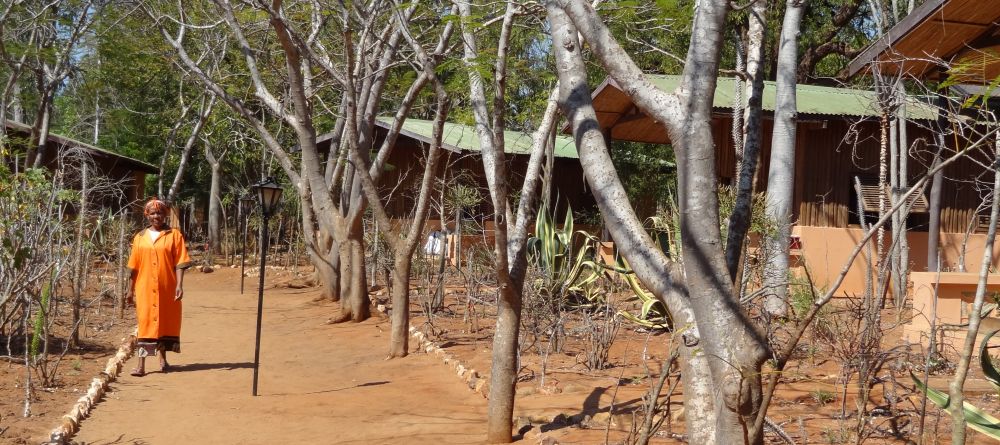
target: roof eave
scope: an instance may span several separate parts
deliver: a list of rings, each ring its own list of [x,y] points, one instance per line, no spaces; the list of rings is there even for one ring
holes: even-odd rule
[[[863,71],[867,72],[871,63],[883,55],[889,49],[895,46],[930,16],[941,8],[949,0],[927,0],[916,8],[881,37],[871,43],[857,56],[848,64],[848,77],[853,77]]]

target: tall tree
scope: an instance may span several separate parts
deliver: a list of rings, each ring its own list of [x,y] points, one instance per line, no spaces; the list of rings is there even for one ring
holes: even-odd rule
[[[0,53],[12,72],[25,70],[31,73],[37,100],[31,132],[31,144],[25,160],[25,167],[39,167],[48,161],[45,150],[52,121],[52,109],[57,91],[72,71],[77,61],[74,55],[78,46],[101,14],[105,4],[95,0],[43,3],[16,3],[14,7],[21,17],[23,26],[31,28],[28,44],[20,48],[21,54],[12,54],[8,39],[0,40]]]
[[[715,152],[710,125],[723,28],[730,5],[725,1],[708,1],[698,4],[681,86],[674,95],[654,88],[610,34],[593,9],[568,0],[550,0],[548,9],[554,37],[553,43],[562,90],[561,102],[571,122],[587,178],[619,249],[646,286],[665,302],[679,326],[691,325],[684,335],[688,358],[683,372],[695,393],[685,399],[695,415],[712,423],[691,431],[698,443],[760,443],[759,431],[748,437],[744,425],[752,424],[760,405],[760,369],[767,355],[767,344],[742,311],[726,266],[719,225]],[[682,266],[670,261],[654,245],[625,199],[624,191],[612,167],[592,106],[576,35],[578,29],[606,70],[643,111],[666,126],[677,155],[683,258]],[[709,390],[701,382],[707,361]]]
[[[547,136],[555,123],[554,117],[556,110],[552,94],[533,140],[533,144],[516,212],[510,207],[508,177],[504,149],[504,134],[507,124],[507,76],[511,35],[515,16],[521,13],[521,6],[513,2],[507,2],[503,11],[496,16],[500,27],[492,70],[492,101],[487,98],[481,58],[476,31],[479,24],[473,17],[489,17],[489,14],[479,11],[474,15],[470,2],[459,0],[455,2],[461,18],[462,29],[463,59],[468,78],[469,95],[478,139],[482,153],[482,159],[493,207],[495,268],[499,285],[498,313],[493,342],[488,411],[487,441],[493,443],[506,443],[512,441],[513,412],[518,366],[518,347],[523,288],[527,267],[527,230],[538,210],[542,163],[544,159]]]
[[[734,281],[737,277],[743,253],[743,245],[751,221],[753,182],[756,175],[762,135],[762,108],[764,84],[763,58],[765,46],[768,0],[757,0],[751,5],[748,16],[746,75],[750,81],[746,88],[747,104],[743,117],[743,126],[733,131],[740,131],[742,146],[737,147],[737,193],[733,211],[728,223],[726,250],[726,259],[730,274]]]
[[[767,292],[765,308],[771,315],[784,316],[787,311],[790,236],[795,174],[795,159],[797,115],[796,90],[797,86],[796,69],[798,62],[798,48],[797,44],[802,16],[807,0],[786,0],[778,57],[775,112],[766,200],[766,214],[774,225],[774,229],[765,239],[767,254],[763,285]]]
[[[355,4],[313,2],[294,5],[295,13],[281,1],[252,7],[217,0],[205,11],[192,6],[173,12],[177,17],[167,17],[173,6],[147,7],[147,14],[157,22],[166,41],[175,49],[180,63],[253,128],[295,186],[303,204],[312,207],[303,211],[304,227],[315,223],[319,235],[307,237],[307,244],[328,296],[338,300],[342,294],[346,297],[337,320],[362,320],[369,316],[370,303],[365,282],[364,245],[361,222],[366,203],[354,164],[341,162],[355,149],[366,159],[374,147],[375,119],[380,111],[386,84],[396,66],[407,63],[397,55],[403,36],[392,5],[381,1]],[[188,49],[212,40],[185,40],[185,33],[221,32],[237,43],[242,61],[242,76],[211,76],[204,67],[188,55]],[[397,107],[396,119],[371,162],[369,173],[376,183],[403,123],[429,78],[418,75]],[[335,122],[329,159],[321,159],[317,147],[317,122]],[[431,10],[414,2],[402,12],[408,21],[418,9],[424,22],[440,30],[447,29],[438,15],[427,14]],[[250,31],[254,24],[244,21],[245,13],[257,12],[267,16],[269,35]],[[227,84],[234,78],[248,80],[253,97],[237,97]],[[340,103],[341,114],[331,116],[318,113],[332,97]],[[433,54],[437,57],[446,51],[446,38],[439,38]],[[286,147],[296,145],[301,153],[297,167]],[[282,76],[274,76],[264,68],[273,62],[281,67]],[[262,57],[265,49],[277,51],[278,59]],[[336,86],[332,94],[319,88],[326,85]],[[290,130],[290,136],[282,135],[281,128]],[[211,17],[223,17],[220,23],[213,22]]]
[[[209,196],[208,223],[208,233],[209,249],[214,254],[221,254],[222,234],[221,226],[222,216],[222,190],[221,183],[222,179],[224,162],[228,149],[224,147],[217,157],[211,144],[207,141],[204,142],[205,157],[209,165],[211,173]]]

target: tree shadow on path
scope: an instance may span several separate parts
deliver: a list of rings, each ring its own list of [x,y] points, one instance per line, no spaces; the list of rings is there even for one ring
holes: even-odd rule
[[[364,387],[374,386],[378,386],[391,383],[390,381],[374,381],[341,388],[321,390],[303,393],[287,393],[265,394],[261,396],[287,396],[310,395],[335,392]]]

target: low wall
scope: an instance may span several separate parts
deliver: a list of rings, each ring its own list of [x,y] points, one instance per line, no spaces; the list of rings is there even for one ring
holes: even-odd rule
[[[955,340],[965,338],[964,329],[955,332],[955,327],[967,323],[970,316],[971,303],[973,303],[980,275],[976,272],[912,272],[909,277],[912,288],[913,309],[911,321],[903,326],[903,339],[912,343],[926,344],[929,338],[931,319],[936,316],[936,325],[942,328],[943,335],[937,341],[952,347],[956,346]],[[987,278],[987,289],[986,302],[992,302],[996,294],[1000,289],[1000,274],[989,274]],[[934,305],[935,289],[938,296],[936,308]]]
[[[848,257],[863,237],[864,233],[860,228],[838,228],[803,226],[795,226],[792,233],[801,240],[800,259],[809,269],[812,278],[818,287],[826,289],[834,282],[847,263]],[[844,281],[837,291],[836,295],[859,295],[864,292],[865,284],[866,262],[868,258],[867,249],[863,249],[861,254],[853,262]],[[940,239],[942,267],[942,271],[958,271],[960,254],[965,235],[958,233],[941,233]],[[908,232],[907,237],[910,248],[909,252],[910,270],[916,272],[927,271],[927,232]],[[964,265],[966,271],[978,272],[982,260],[986,234],[971,234],[967,244]],[[1000,257],[1000,245],[994,247],[992,264],[996,266]],[[885,243],[887,249],[892,235],[886,230]],[[869,242],[874,249],[875,240]]]

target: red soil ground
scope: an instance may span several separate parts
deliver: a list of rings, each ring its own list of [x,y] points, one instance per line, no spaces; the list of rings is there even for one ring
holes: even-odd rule
[[[192,273],[187,277],[183,354],[170,356],[176,372],[159,373],[154,359],[147,364],[148,375],[139,379],[124,374],[87,420],[74,440],[81,444],[191,444],[354,443],[479,443],[484,439],[486,399],[468,389],[437,355],[415,352],[405,359],[384,360],[388,345],[388,320],[380,315],[365,323],[330,325],[324,322],[338,310],[336,303],[316,302],[317,289],[293,289],[284,285],[298,278],[287,272],[268,272],[268,283],[283,283],[266,289],[258,398],[251,396],[257,278],[247,278],[247,293],[239,295],[239,271],[223,267],[212,274]],[[516,411],[521,442],[537,443],[539,432],[561,443],[622,443],[628,436],[634,413],[667,352],[668,335],[640,331],[625,324],[609,354],[611,367],[590,372],[582,363],[587,344],[579,334],[570,335],[564,352],[549,354],[542,369],[543,359],[531,349],[523,353]],[[0,369],[0,444],[33,444],[42,442],[133,326],[130,322],[114,322],[108,300],[98,313],[96,304],[88,310],[84,349],[70,351],[64,359],[57,384],[34,392],[31,418],[20,417],[24,402],[24,365],[7,361]],[[820,345],[791,364],[769,415],[798,443],[839,443],[854,420],[840,420],[842,386],[836,384],[840,367]],[[449,287],[446,312],[433,317],[432,330],[414,301],[412,324],[431,332],[437,344],[486,376],[489,372],[491,313],[480,313],[477,331],[463,318],[465,307],[462,288]],[[871,399],[878,406],[886,389],[897,394],[896,423],[905,425],[916,421],[919,400],[904,374],[894,375],[896,382],[877,385]],[[977,394],[972,401],[988,412],[1000,412],[996,398],[980,380],[968,384]],[[948,418],[937,421],[937,410],[930,407],[926,430],[941,443],[948,443]],[[870,423],[880,429],[865,443],[908,443],[887,434],[890,417],[873,417]],[[669,433],[684,434],[682,419],[667,423],[652,443],[682,443]],[[847,412],[854,408],[854,389],[848,388]],[[944,387],[944,375],[932,379],[932,386]],[[671,406],[676,414],[682,397],[675,395]],[[774,435],[768,435],[768,443],[784,443]],[[981,435],[969,443],[989,443]]]

